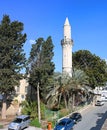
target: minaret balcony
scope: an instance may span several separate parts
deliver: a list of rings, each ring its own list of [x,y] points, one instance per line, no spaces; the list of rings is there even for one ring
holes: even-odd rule
[[[69,44],[73,45],[73,40],[68,38],[64,39],[61,40],[61,45]]]

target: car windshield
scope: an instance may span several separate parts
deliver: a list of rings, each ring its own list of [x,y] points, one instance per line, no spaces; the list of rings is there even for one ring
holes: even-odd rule
[[[70,116],[73,118],[74,118],[78,115],[75,113]]]
[[[22,121],[22,119],[18,118],[17,118],[12,122],[17,123],[21,123]]]
[[[64,121],[62,121],[58,123],[58,125],[63,126],[65,126],[66,122]]]

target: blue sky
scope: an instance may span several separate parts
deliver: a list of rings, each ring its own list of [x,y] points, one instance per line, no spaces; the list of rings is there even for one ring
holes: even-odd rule
[[[63,27],[66,17],[68,17],[72,29],[71,34],[72,32],[72,38],[74,42],[73,48],[73,52],[80,50],[89,50],[92,54],[96,54],[98,56],[103,59],[107,59],[107,46],[106,48],[107,40],[107,0],[1,0],[0,3],[0,22],[2,19],[4,14],[6,14],[10,16],[11,21],[17,20],[23,23],[24,25],[24,30],[23,32],[27,34],[27,40],[24,46],[24,50],[28,59],[31,47],[31,41],[33,41],[39,38],[39,37],[43,37],[45,40],[49,35],[50,37],[51,35],[54,46],[54,56],[53,60],[55,64],[56,69],[54,70],[62,72],[62,49],[60,41],[63,39]]]

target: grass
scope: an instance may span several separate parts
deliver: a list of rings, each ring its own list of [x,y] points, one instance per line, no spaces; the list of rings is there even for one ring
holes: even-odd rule
[[[38,119],[35,119],[31,121],[30,125],[32,126],[39,127],[40,129],[41,125],[42,124],[40,124]]]

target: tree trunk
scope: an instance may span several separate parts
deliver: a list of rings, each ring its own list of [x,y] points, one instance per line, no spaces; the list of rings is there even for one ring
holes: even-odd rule
[[[7,94],[4,94],[3,96],[2,109],[2,119],[6,119],[6,114],[7,104],[6,99],[7,101]]]
[[[3,101],[2,106],[2,119],[6,119],[6,101]]]
[[[74,110],[75,98],[75,94],[73,94],[72,101],[72,109]]]
[[[60,105],[61,99],[62,93],[61,95],[60,93],[59,97],[58,101],[59,99],[58,104],[58,110]]]
[[[66,109],[68,109],[66,98],[65,94],[64,96],[64,100]]]

